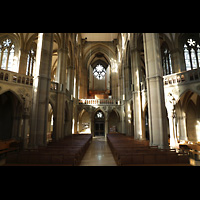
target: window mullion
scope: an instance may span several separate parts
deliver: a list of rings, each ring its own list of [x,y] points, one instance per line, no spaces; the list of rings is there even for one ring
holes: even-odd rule
[[[2,66],[2,60],[4,52],[3,47],[2,49],[0,61],[0,69]]]
[[[197,49],[195,49],[196,60],[197,64],[197,68],[199,68],[199,62],[198,58]]]
[[[191,71],[193,68],[192,60],[191,53],[191,49],[189,49],[189,55],[190,59]]]
[[[8,70],[8,64],[10,53],[10,49],[9,47],[8,51],[6,63],[6,70]]]

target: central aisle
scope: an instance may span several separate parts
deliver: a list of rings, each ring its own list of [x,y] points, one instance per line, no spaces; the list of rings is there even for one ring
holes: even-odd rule
[[[92,140],[92,142],[89,147],[82,160],[80,164],[80,166],[117,166],[112,154],[112,153],[106,139],[106,137],[102,136],[97,136],[99,137],[94,137]]]

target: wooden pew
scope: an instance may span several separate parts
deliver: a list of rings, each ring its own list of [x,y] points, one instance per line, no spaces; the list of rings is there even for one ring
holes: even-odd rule
[[[3,157],[7,155],[7,153],[9,153],[15,151],[19,151],[20,146],[20,142],[17,142],[19,141],[12,139],[8,139],[10,140],[1,140],[0,143],[0,157]]]
[[[6,165],[57,165],[72,166],[79,165],[83,156],[90,144],[92,137],[91,135],[78,135],[74,136],[75,135],[64,138],[63,140],[49,143],[46,147],[39,147],[38,149],[34,150],[28,149],[30,150],[21,151],[17,153],[13,153],[7,156],[6,161]]]
[[[177,154],[167,153],[163,154],[157,153],[137,153],[130,155],[126,155],[120,156],[119,165],[122,166],[131,166],[136,164],[139,165],[177,165],[175,164],[182,165],[188,165],[189,167],[189,160],[188,156],[179,157]]]
[[[109,135],[108,133],[107,140],[112,152],[114,157],[117,164],[121,166],[128,165],[189,165],[189,158],[187,154],[188,153],[177,154],[175,149],[160,149],[159,150],[157,146],[153,147],[150,147],[148,141],[142,141],[134,140],[134,138],[130,136],[125,136],[121,134],[117,134],[115,135],[113,134]]]

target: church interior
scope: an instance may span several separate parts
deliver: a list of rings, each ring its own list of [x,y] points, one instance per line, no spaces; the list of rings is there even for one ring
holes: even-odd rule
[[[113,166],[158,165],[193,166],[200,165],[200,33],[195,33],[0,33],[0,165],[6,166],[27,165],[45,165],[79,166],[90,165]]]

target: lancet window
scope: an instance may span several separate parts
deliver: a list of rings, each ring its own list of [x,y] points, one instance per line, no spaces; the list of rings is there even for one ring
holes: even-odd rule
[[[33,71],[35,63],[36,56],[36,52],[34,48],[31,48],[29,52],[28,53],[27,62],[26,75],[33,76]]]
[[[18,68],[16,63],[15,60],[15,45],[11,39],[7,38],[2,41],[1,40],[0,47],[0,68],[6,70],[11,71],[18,72]]]
[[[167,45],[165,43],[163,46],[162,44],[161,51],[162,58],[163,74],[166,75],[171,74],[173,73],[172,68],[171,54],[169,49]]]
[[[188,38],[184,45],[184,55],[186,71],[199,68],[200,58],[200,46],[195,39],[189,38]]]

